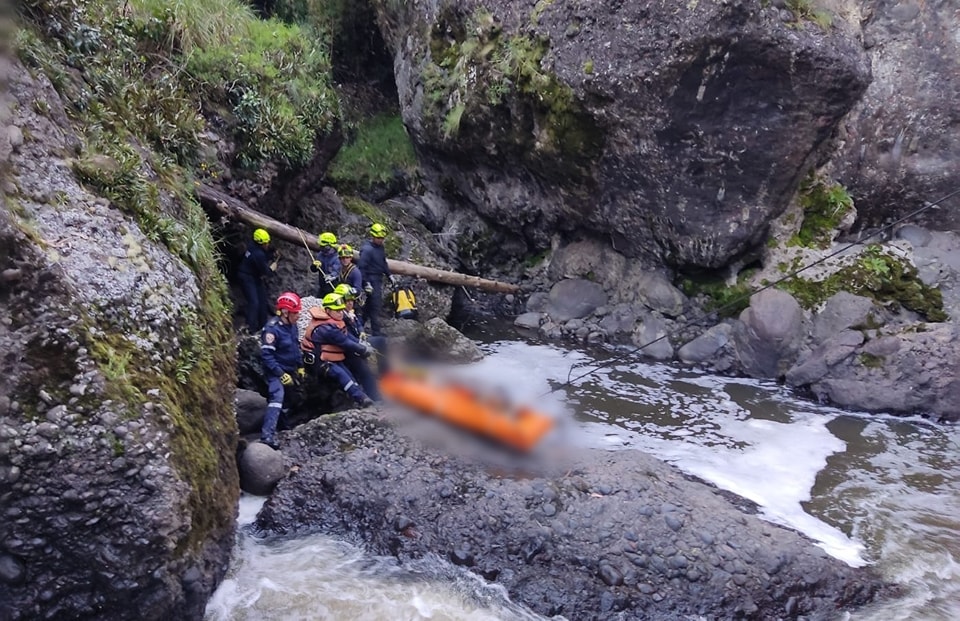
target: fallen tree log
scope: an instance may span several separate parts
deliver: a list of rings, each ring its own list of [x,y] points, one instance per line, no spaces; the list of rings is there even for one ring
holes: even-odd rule
[[[315,234],[281,222],[245,206],[238,200],[216,189],[206,185],[200,185],[197,189],[197,193],[202,203],[215,209],[226,216],[236,219],[258,228],[266,229],[276,238],[299,245],[305,244],[313,250],[319,249]],[[428,281],[503,293],[514,293],[519,291],[519,286],[512,284],[415,264],[387,258],[388,266],[392,273],[424,279]]]

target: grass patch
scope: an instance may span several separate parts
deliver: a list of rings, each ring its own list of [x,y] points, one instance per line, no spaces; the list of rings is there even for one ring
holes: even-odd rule
[[[787,245],[802,246],[812,248],[826,248],[830,246],[837,227],[853,207],[853,201],[843,186],[836,184],[828,184],[811,176],[802,183],[799,192],[799,198],[803,213],[803,221],[799,231],[791,239]]]
[[[885,357],[866,353],[861,353],[858,358],[861,365],[867,368],[882,368],[885,361]]]
[[[239,164],[251,167],[270,159],[288,167],[300,166],[312,158],[316,134],[328,130],[339,115],[339,104],[330,82],[330,69],[324,41],[317,33],[276,20],[261,20],[254,16],[248,4],[235,0],[182,0],[172,3],[159,0],[26,0],[23,8],[37,30],[22,29],[17,38],[17,51],[26,64],[44,71],[68,105],[70,116],[84,124],[95,122],[115,133],[130,133],[181,164],[194,164],[205,126],[202,110],[221,119],[237,144],[236,157]]]
[[[400,116],[395,114],[384,114],[366,120],[357,127],[356,134],[352,141],[340,150],[330,165],[328,176],[338,188],[348,192],[364,192],[376,185],[390,182],[399,174],[410,175],[416,170],[417,162],[413,147]]]

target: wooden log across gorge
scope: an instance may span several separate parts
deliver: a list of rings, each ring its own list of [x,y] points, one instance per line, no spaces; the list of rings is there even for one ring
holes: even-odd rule
[[[203,204],[210,206],[227,216],[239,220],[257,228],[263,228],[276,238],[299,245],[305,243],[313,250],[319,249],[315,234],[281,222],[245,206],[238,200],[214,188],[201,184],[197,189],[197,193]],[[387,259],[388,266],[393,274],[422,278],[428,281],[458,286],[462,286],[503,293],[515,293],[520,290],[518,285],[502,282],[392,259]]]

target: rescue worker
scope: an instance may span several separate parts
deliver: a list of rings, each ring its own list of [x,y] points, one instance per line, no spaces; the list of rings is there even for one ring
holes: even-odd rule
[[[238,268],[238,279],[246,301],[244,309],[246,322],[251,333],[255,333],[263,327],[270,315],[269,305],[266,282],[276,271],[276,255],[270,244],[270,235],[265,229],[259,228],[253,232],[252,241],[248,243],[243,257]]]
[[[358,266],[366,284],[364,289],[367,293],[367,297],[362,314],[369,325],[371,335],[381,336],[381,315],[383,303],[383,276],[389,277],[391,284],[395,284],[395,278],[391,273],[387,264],[384,243],[387,233],[386,227],[379,223],[373,223],[369,229],[370,239],[364,242],[358,262]]]
[[[276,306],[276,315],[266,322],[261,334],[261,357],[268,384],[268,403],[261,431],[261,441],[275,449],[279,447],[276,441],[276,428],[282,410],[287,389],[305,377],[299,340],[297,322],[301,308],[301,300],[298,295],[292,292],[285,292],[279,296]]]
[[[345,284],[355,289],[359,292],[363,287],[362,274],[360,270],[354,262],[354,249],[346,244],[342,244],[339,248],[338,254],[341,265],[339,276],[339,283]]]
[[[320,247],[311,266],[311,271],[318,272],[318,290],[317,297],[323,298],[327,294],[332,293],[338,281],[341,267],[338,255],[337,238],[333,232],[323,232],[318,237],[318,243]]]
[[[380,399],[376,381],[364,360],[375,352],[372,345],[360,341],[347,330],[343,317],[345,306],[342,296],[332,293],[325,296],[322,303],[326,316],[314,317],[304,337],[303,347],[309,351],[320,352],[319,361],[314,365],[320,375],[326,374],[336,380],[349,396],[361,407],[365,407]]]
[[[363,317],[357,313],[355,306],[360,294],[358,290],[342,282],[334,291],[343,297],[345,306],[344,321],[349,331],[360,341],[369,343],[375,348],[378,373],[382,375],[390,370],[387,360],[387,339],[383,336],[370,336],[365,333],[364,328]]]

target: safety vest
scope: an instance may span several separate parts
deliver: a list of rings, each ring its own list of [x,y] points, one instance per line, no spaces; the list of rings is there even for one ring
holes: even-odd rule
[[[330,324],[334,325],[342,332],[346,333],[347,328],[344,321],[331,318],[322,307],[311,307],[308,311],[310,319],[301,342],[301,349],[306,352],[313,352],[315,348],[315,344],[310,338],[317,327]],[[325,361],[336,362],[342,362],[345,358],[345,351],[340,347],[332,344],[322,343],[320,350],[321,352],[320,359]]]
[[[411,289],[399,289],[392,294],[392,300],[394,307],[394,314],[396,318],[407,319],[417,319],[417,313],[415,295]]]

